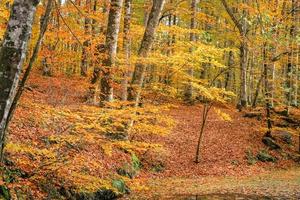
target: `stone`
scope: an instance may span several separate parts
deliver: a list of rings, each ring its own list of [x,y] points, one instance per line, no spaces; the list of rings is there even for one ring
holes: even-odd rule
[[[256,157],[254,156],[251,150],[247,150],[246,153],[246,157],[248,165],[254,165],[257,161]]]
[[[286,131],[277,131],[273,133],[273,135],[274,137],[279,139],[283,142],[287,144],[291,145],[293,141],[292,138],[292,134],[290,132]]]
[[[165,168],[166,167],[162,164],[156,164],[158,165],[153,165],[152,167],[152,171],[158,173],[163,172]]]
[[[109,139],[123,141],[128,140],[128,134],[124,131],[117,131],[113,132],[109,132],[104,135]]]
[[[249,113],[245,113],[243,116],[243,117],[250,118],[256,118],[257,120],[261,120],[262,118],[262,113],[258,112],[247,112]]]
[[[132,179],[132,177],[133,179],[135,175],[136,177],[137,172],[131,165],[127,164],[126,164],[122,167],[117,169],[117,173],[122,176],[124,176]]]
[[[114,200],[118,198],[118,195],[113,191],[109,189],[99,189],[98,191],[94,192],[83,192],[77,193],[73,191],[69,190],[64,189],[66,188],[61,188],[60,192],[62,196],[63,196],[68,200]]]
[[[272,150],[274,150],[281,149],[281,147],[275,142],[276,141],[271,138],[269,137],[264,137],[262,140],[262,142]]]
[[[257,157],[256,155],[257,159],[263,162],[276,162],[277,159],[269,154],[267,151],[263,150],[264,151],[260,151],[257,155]]]
[[[116,179],[112,181],[113,188],[114,186],[120,193],[125,194],[129,194],[130,192],[130,190],[125,183],[125,181],[121,179]]]

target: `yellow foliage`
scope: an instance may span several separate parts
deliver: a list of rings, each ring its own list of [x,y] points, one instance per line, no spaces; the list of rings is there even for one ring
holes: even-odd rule
[[[50,150],[45,148],[41,149],[39,149],[35,148],[30,145],[28,145],[21,143],[14,143],[8,142],[5,148],[6,148],[6,151],[14,153],[23,153],[35,156],[39,156],[47,158],[54,158],[55,156],[54,152],[50,151]]]
[[[229,114],[223,112],[219,109],[215,109],[215,111],[220,118],[225,121],[232,121],[232,119]]]

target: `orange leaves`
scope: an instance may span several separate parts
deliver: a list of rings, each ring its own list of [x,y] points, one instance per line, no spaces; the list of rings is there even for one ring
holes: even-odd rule
[[[163,114],[171,106],[158,106],[146,105],[142,108],[132,108],[128,103],[116,102],[109,104],[106,108],[84,105],[80,103],[83,97],[84,90],[88,87],[84,79],[79,79],[75,78],[72,80],[60,77],[54,78],[43,78],[40,76],[33,76],[28,85],[32,90],[26,92],[16,112],[16,117],[12,123],[10,136],[6,151],[14,165],[29,174],[31,177],[20,178],[20,182],[27,181],[37,194],[41,189],[38,183],[47,182],[47,178],[51,177],[52,182],[59,187],[62,181],[66,187],[72,187],[79,191],[94,191],[100,188],[111,188],[111,176],[115,176],[115,168],[128,160],[128,156],[125,152],[144,152],[150,149],[160,149],[163,147],[159,144],[133,140],[131,141],[116,141],[106,138],[106,134],[110,132],[116,133],[126,129],[126,125],[130,119],[135,119],[135,124],[132,129],[130,137],[134,138],[139,134],[143,134],[147,135],[154,134],[168,134],[174,125],[174,121]],[[134,115],[137,111],[138,115]]]

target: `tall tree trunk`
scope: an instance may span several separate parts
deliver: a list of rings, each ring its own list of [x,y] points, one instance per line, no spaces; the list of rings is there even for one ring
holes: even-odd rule
[[[123,48],[125,56],[125,69],[123,69],[124,74],[123,72],[122,87],[122,100],[125,101],[127,100],[128,80],[128,78],[130,78],[130,67],[131,47],[130,29],[131,17],[131,10],[132,4],[131,0],[125,0],[125,4],[124,6],[125,10],[124,17],[124,26],[123,35],[124,33],[123,40]]]
[[[15,97],[21,71],[26,54],[27,50],[28,42],[32,32],[32,26],[37,6],[39,2],[38,0],[15,0],[12,6],[11,14],[9,20],[3,42],[0,54],[0,147],[1,151],[0,153],[1,159],[3,156],[3,151],[6,128],[9,112]]]
[[[276,77],[276,63],[274,63],[276,62],[272,63],[271,74],[272,76],[272,80],[270,86],[271,84],[270,89],[271,91],[270,92],[271,98],[270,103],[271,101],[271,106],[273,109],[274,105],[275,91],[275,87],[276,81],[275,83]]]
[[[241,83],[240,84],[240,102],[239,102],[242,107],[246,107],[247,105],[247,51],[248,53],[247,48],[246,40],[245,37],[242,41],[240,48],[240,74],[241,72],[240,79]]]
[[[221,0],[222,3],[225,9],[237,28],[238,28],[241,39],[240,44],[240,82],[239,103],[239,107],[243,108],[247,106],[247,58],[248,50],[246,38],[248,30],[246,18],[246,13],[244,10],[242,20],[240,20],[235,16],[233,11],[232,10],[229,6],[226,0]]]
[[[52,5],[54,0],[48,0],[45,12],[43,16],[41,17],[40,30],[37,41],[34,47],[33,53],[29,61],[28,66],[25,71],[21,81],[20,80],[19,86],[12,104],[9,113],[6,127],[8,127],[10,121],[12,117],[17,106],[19,100],[24,90],[25,85],[28,79],[34,64],[38,56],[39,51],[42,44],[43,38],[48,26],[52,9]]]
[[[97,24],[97,20],[96,19],[92,19],[92,28],[91,26],[92,30],[92,36],[95,37],[97,33],[97,27],[96,29]],[[92,9],[93,7],[92,11],[93,9],[93,14],[95,15],[97,11],[98,6],[97,4],[97,0],[93,0],[93,4]]]
[[[196,42],[196,35],[194,32],[195,27],[196,29],[196,24],[197,6],[197,1],[199,0],[192,0],[191,5],[191,10],[192,14],[191,15],[191,19],[190,28],[192,32],[190,34],[190,40],[192,43]],[[193,93],[192,80],[190,80],[191,79],[192,79],[194,75],[194,71],[193,67],[189,67],[187,72],[188,76],[189,76],[189,80],[186,87],[184,96],[186,102],[192,102],[193,100]],[[191,47],[189,51],[191,52],[193,51],[193,47]]]
[[[100,75],[101,69],[101,61],[103,60],[99,59],[99,57],[100,54],[104,54],[106,49],[105,46],[106,45],[101,43],[96,45],[96,50],[94,54],[94,55],[96,58],[94,65],[95,64],[91,79],[91,83],[93,84],[98,84],[95,87],[95,96],[94,99],[98,99],[98,96],[100,95],[96,95],[100,85],[98,83]],[[106,15],[108,11],[108,1],[104,1],[100,7],[101,7],[102,11],[102,15]],[[104,22],[99,22],[98,27],[99,25],[99,33],[105,33],[105,27]],[[95,2],[94,7],[94,12],[96,8],[97,10],[97,6]],[[94,0],[96,1],[98,0]]]
[[[254,87],[254,61],[255,57],[254,59],[254,54],[252,51],[251,56],[251,58],[249,55],[249,62],[248,66],[249,68],[248,85],[249,85],[248,90],[248,102],[250,106],[252,103]]]
[[[231,91],[233,88],[232,84],[233,82],[233,69],[230,69],[226,72],[225,77],[225,89],[229,91]],[[233,51],[229,51],[228,60],[228,68],[232,68],[234,65],[234,56]]]
[[[296,108],[297,107],[299,106],[298,102],[298,98],[299,78],[299,64],[300,47],[299,42],[296,42],[295,48],[297,53],[295,60],[295,73],[294,93],[293,104]],[[293,6],[296,8],[298,8],[298,10],[295,14],[294,20],[295,26],[295,31],[294,35],[296,36],[300,34],[300,30],[299,25],[300,27],[300,10],[299,12],[300,3],[299,1],[295,1],[292,3],[296,4]],[[296,38],[294,37],[293,37],[294,39]],[[300,147],[300,144],[299,145]]]
[[[81,64],[80,69],[81,69],[80,73],[81,75],[86,77],[87,76],[88,66],[88,49],[90,45],[90,39],[89,39],[91,32],[91,22],[90,18],[86,17],[85,16],[84,23],[84,31],[86,39],[85,40],[83,43],[82,52]],[[85,4],[86,10],[89,14],[91,5],[91,0],[86,0],[86,6]]]
[[[289,53],[291,54],[288,57],[288,62],[286,66],[287,67],[286,72],[285,90],[286,91],[285,96],[286,94],[286,108],[285,113],[288,117],[290,110],[290,109],[292,98],[292,88],[293,80],[292,82],[293,65],[293,56],[292,58],[293,53]]]
[[[158,25],[160,17],[165,1],[166,0],[153,0],[153,3],[152,8],[149,15],[146,28],[144,34],[138,54],[140,60],[136,63],[135,67],[130,86],[128,89],[128,98],[131,100],[135,100],[135,105],[137,106],[140,99],[141,91],[144,80],[146,66],[142,61],[142,59],[148,57],[148,55],[150,51],[154,40],[154,36],[156,28]]]
[[[264,82],[265,100],[267,123],[267,131],[265,135],[267,137],[271,137],[272,126],[271,117],[271,106],[270,99],[271,97],[269,89],[268,74],[269,66],[268,68],[267,59],[267,44],[264,45],[263,56],[263,70]]]
[[[296,36],[296,23],[295,25],[296,17],[295,11],[293,12],[292,13],[292,22],[290,30],[290,36],[289,47],[291,52],[289,53],[288,58],[287,68],[286,79],[286,113],[287,117],[289,115],[290,107],[293,103],[292,100],[293,102],[292,96],[293,98],[293,88],[294,90],[293,83],[294,83],[293,78],[294,77],[293,74],[295,66],[294,57],[294,39]],[[292,0],[292,10],[296,9],[296,0]]]
[[[109,13],[108,20],[106,38],[105,48],[107,57],[103,60],[103,64],[102,68],[100,86],[101,90],[100,93],[100,99],[101,103],[105,102],[112,102],[113,100],[113,68],[115,68],[116,61],[117,47],[118,38],[120,27],[120,22],[122,6],[123,0],[111,0]]]

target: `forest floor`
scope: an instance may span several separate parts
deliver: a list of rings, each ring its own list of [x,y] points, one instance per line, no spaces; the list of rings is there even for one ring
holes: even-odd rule
[[[253,199],[263,197],[277,197],[283,199],[300,199],[300,169],[293,161],[284,158],[284,155],[274,151],[270,153],[279,159],[276,163],[270,163],[258,162],[252,165],[248,164],[245,152],[250,150],[255,154],[266,148],[261,141],[263,135],[262,128],[265,122],[254,119],[243,118],[241,113],[232,108],[222,108],[222,111],[228,113],[233,120],[229,122],[223,120],[212,110],[209,116],[202,143],[201,152],[201,161],[198,165],[194,161],[201,120],[201,105],[191,106],[180,105],[176,108],[171,110],[169,114],[176,119],[177,125],[171,133],[163,139],[158,139],[169,152],[166,161],[165,170],[160,173],[150,173],[141,174],[139,180],[146,186],[144,190],[132,194],[124,199],[196,199],[197,194],[201,200],[201,195],[210,194],[227,194],[227,196],[204,196],[204,199],[235,199],[233,195],[243,197],[238,194],[249,195],[249,199]],[[296,136],[292,149],[299,146]]]
[[[290,153],[295,153],[299,144],[298,138],[293,135],[293,144],[285,145],[282,151],[268,150],[262,142],[265,124],[264,120],[251,119],[243,117],[243,113],[239,112],[232,106],[227,107],[217,106],[210,111],[204,133],[201,149],[201,161],[198,165],[194,162],[201,121],[202,104],[198,104],[190,106],[174,102],[168,111],[159,113],[166,118],[172,118],[176,123],[168,135],[143,134],[135,136],[134,140],[140,144],[161,144],[164,150],[154,156],[145,154],[140,157],[143,167],[133,181],[127,180],[132,188],[131,195],[124,198],[131,199],[162,199],[177,195],[198,195],[210,193],[255,193],[267,195],[283,196],[288,193],[290,197],[300,197],[300,166],[288,157]],[[121,149],[130,145],[126,143],[112,143],[120,150],[112,150],[106,144],[112,142],[100,136],[98,124],[94,123],[99,117],[102,110],[94,106],[88,106],[83,100],[89,86],[86,79],[51,78],[47,78],[36,75],[29,83],[10,128],[9,143],[7,150],[9,162],[13,169],[17,169],[22,171],[18,184],[9,187],[29,186],[31,191],[38,191],[32,195],[40,195],[40,199],[45,196],[44,192],[53,187],[61,187],[60,183],[64,182],[65,186],[75,183],[80,187],[95,187],[104,183],[98,180],[107,177],[116,177],[116,169],[126,162],[130,162],[130,157]],[[263,150],[267,150],[269,154],[276,158],[277,162],[257,162],[250,165],[245,152],[250,152],[255,156]],[[224,120],[218,113],[218,109],[230,116],[230,121]],[[110,156],[104,155],[107,150],[112,151]],[[98,181],[96,185],[90,181]],[[110,184],[109,180],[106,184]]]
[[[147,187],[142,191],[134,192],[130,195],[123,198],[123,199],[138,200],[145,199],[158,200],[165,200],[169,199],[180,200],[196,200],[198,199],[213,200],[244,199],[261,199],[289,199],[298,200],[300,197],[300,172],[299,168],[292,168],[288,170],[279,170],[271,171],[266,174],[239,177],[233,176],[204,176],[200,178],[182,178],[176,177],[164,178],[148,179],[143,183]]]

